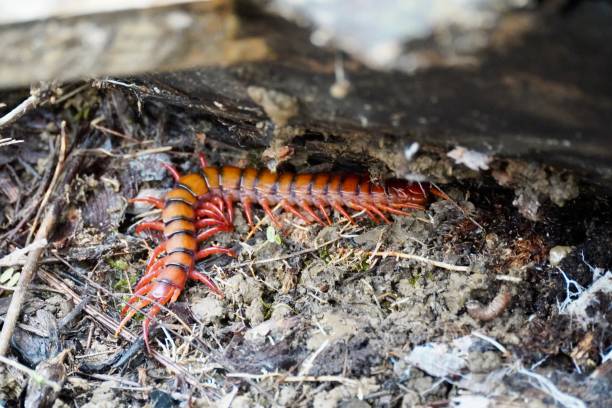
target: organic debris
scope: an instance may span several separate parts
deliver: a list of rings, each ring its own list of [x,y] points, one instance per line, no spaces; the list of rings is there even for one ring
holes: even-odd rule
[[[348,155],[343,140],[326,136],[303,147],[283,136],[303,134],[305,130],[288,126],[301,112],[294,97],[256,87],[249,92],[272,120],[272,149],[239,149],[227,136],[232,125],[212,118],[192,117],[182,109],[138,96],[128,82],[106,81],[101,89],[79,84],[80,90],[59,104],[32,110],[10,124],[12,138],[24,142],[0,147],[0,204],[5,210],[1,220],[0,265],[4,296],[23,290],[15,323],[11,352],[22,361],[10,360],[0,373],[0,396],[12,404],[23,391],[30,401],[87,406],[170,406],[174,404],[241,406],[375,406],[526,403],[609,406],[610,337],[609,332],[612,211],[604,193],[576,198],[579,180],[548,167],[544,173],[514,164],[501,168],[486,155],[470,162],[480,173],[455,165],[443,152],[421,144],[394,153],[389,145],[360,144]],[[433,202],[427,209],[379,226],[358,215],[355,226],[335,215],[333,226],[306,225],[288,213],[281,216],[281,229],[256,210],[256,229],[249,229],[240,210],[235,211],[235,231],[217,235],[211,244],[234,248],[238,258],[213,257],[197,265],[221,287],[223,298],[210,293],[203,285],[191,282],[176,303],[158,314],[151,335],[152,355],[147,354],[140,337],[142,316],[138,316],[115,338],[119,313],[144,270],[151,248],[161,238],[155,234],[136,236],[134,225],[159,216],[159,210],[127,204],[127,198],[153,194],[161,197],[174,183],[160,163],[172,162],[185,172],[198,169],[197,154],[202,149],[212,165],[252,165],[307,170],[308,162],[318,163],[320,170],[364,168],[380,178],[395,172],[434,177],[450,199]],[[538,205],[515,208],[512,201],[532,174],[538,175],[534,196]],[[12,284],[26,272],[32,256],[39,260],[34,283]],[[42,236],[37,225],[47,225],[44,209],[56,205],[56,226]],[[66,144],[64,166],[60,163],[62,137]],[[538,216],[538,223],[521,216],[525,213]],[[6,315],[7,302],[0,302],[0,314]],[[486,175],[490,165],[497,180]],[[48,380],[33,384],[29,377]]]

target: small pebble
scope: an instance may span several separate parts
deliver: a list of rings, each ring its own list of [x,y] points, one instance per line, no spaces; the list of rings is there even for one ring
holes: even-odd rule
[[[572,247],[566,246],[556,246],[551,248],[549,252],[549,261],[550,265],[554,267],[558,266],[563,259],[572,251]]]

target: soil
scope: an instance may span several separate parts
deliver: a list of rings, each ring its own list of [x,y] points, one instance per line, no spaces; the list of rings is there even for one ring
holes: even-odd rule
[[[241,210],[235,212],[235,232],[218,234],[210,244],[234,248],[237,257],[214,256],[197,266],[217,282],[225,297],[214,296],[203,285],[191,282],[175,304],[159,314],[151,343],[153,348],[173,364],[164,364],[148,355],[141,341],[132,344],[115,336],[87,308],[61,327],[57,324],[76,307],[72,298],[46,280],[36,279],[23,308],[20,328],[12,338],[12,356],[31,368],[50,361],[65,349],[69,356],[57,364],[65,365],[64,385],[53,406],[154,406],[222,406],[241,407],[264,406],[364,407],[368,406],[519,405],[612,406],[610,386],[612,237],[612,206],[607,195],[563,170],[495,158],[489,171],[472,171],[425,145],[408,164],[402,154],[387,154],[374,144],[362,143],[364,160],[324,162],[321,158],[339,156],[333,138],[280,158],[276,149],[272,167],[312,170],[306,163],[317,162],[321,170],[362,168],[383,176],[398,172],[422,174],[438,182],[450,199],[434,201],[428,209],[380,226],[361,217],[354,226],[336,216],[333,226],[305,225],[290,214],[282,214],[283,229],[277,230],[257,209],[260,229],[251,235]],[[0,236],[0,258],[24,246],[44,188],[55,166],[62,119],[67,122],[68,161],[79,168],[54,197],[63,202],[58,223],[40,267],[82,296],[89,295],[88,304],[116,322],[132,285],[141,277],[147,257],[159,237],[134,234],[135,224],[160,215],[146,206],[128,206],[127,198],[146,195],[162,196],[173,182],[160,163],[171,162],[182,172],[198,170],[197,152],[204,151],[211,165],[266,165],[265,148],[279,144],[242,149],[224,139],[207,138],[198,129],[207,125],[197,119],[183,125],[162,102],[141,102],[129,92],[89,88],[56,105],[38,108],[11,125],[9,133],[22,144],[0,147]],[[0,401],[11,406],[33,392],[27,376],[11,367],[0,368]],[[279,111],[290,102],[256,89],[261,102],[272,106],[279,127],[291,116]],[[127,329],[140,334],[142,318],[136,316]],[[394,254],[415,255],[422,258],[403,258]],[[272,136],[287,137],[287,131]]]

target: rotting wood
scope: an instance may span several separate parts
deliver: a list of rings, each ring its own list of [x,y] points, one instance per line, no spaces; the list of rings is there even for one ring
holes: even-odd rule
[[[28,22],[0,25],[0,47],[3,51],[0,55],[0,88],[11,88],[54,79],[62,81],[95,76],[130,74],[141,72],[176,70],[208,65],[223,65],[241,61],[259,60],[270,54],[263,40],[253,37],[238,37],[239,22],[233,9],[233,2],[228,0],[203,1],[139,10],[128,10],[62,17],[56,17]]]

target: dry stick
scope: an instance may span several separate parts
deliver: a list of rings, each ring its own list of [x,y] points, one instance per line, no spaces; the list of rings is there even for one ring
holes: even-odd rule
[[[45,248],[41,247],[30,252],[24,266],[16,289],[13,293],[11,300],[0,335],[0,356],[6,355],[9,347],[11,337],[15,328],[28,287],[33,278],[39,259]],[[36,240],[46,240],[53,228],[57,218],[58,203],[56,200],[48,209],[39,229],[36,234]]]
[[[251,374],[249,373],[229,373],[225,376],[231,378],[236,378],[260,380],[268,378],[279,378],[278,382],[337,382],[349,385],[358,385],[360,381],[345,377],[333,375],[328,375],[316,376],[310,375],[296,376],[292,376],[281,373]]]
[[[66,129],[66,122],[62,120],[61,124],[60,147],[60,151],[57,164],[49,186],[40,204],[26,240],[26,243],[30,243],[32,235],[35,230],[41,213],[47,204],[54,190],[64,166],[67,140]]]
[[[412,254],[409,254],[391,251],[383,251],[381,252],[371,252],[371,256],[380,256],[384,258],[388,256],[399,258],[414,260],[435,266],[444,269],[452,271],[461,272],[470,272],[470,266],[461,266],[433,260],[420,256]]]
[[[46,247],[47,243],[46,239],[41,241],[35,241],[23,248],[16,249],[12,252],[1,258],[0,259],[0,267],[7,267],[19,264],[23,262],[26,258],[27,253],[33,250]]]
[[[12,110],[5,115],[0,118],[0,129],[14,122],[31,110],[34,109],[40,100],[40,95],[33,94],[26,99],[17,106]]]

